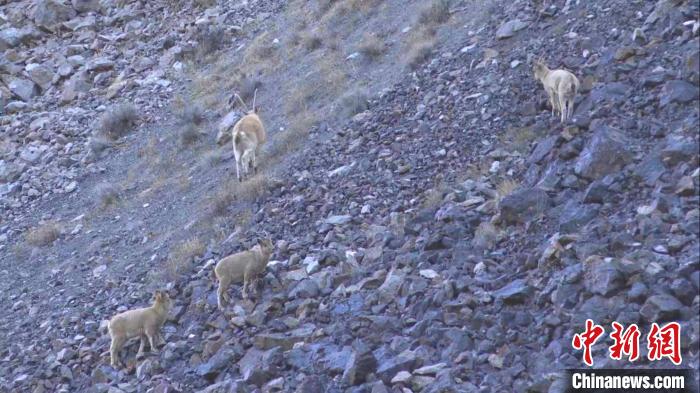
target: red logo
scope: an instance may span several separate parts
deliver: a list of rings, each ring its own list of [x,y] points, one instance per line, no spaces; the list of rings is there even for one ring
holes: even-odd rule
[[[583,360],[588,366],[592,366],[593,364],[591,352],[591,347],[600,337],[604,332],[604,328],[599,325],[595,325],[591,319],[586,319],[586,329],[583,333],[574,335],[572,342],[573,348],[578,350],[583,349]]]
[[[625,330],[623,326],[616,322],[611,322],[614,330],[610,336],[616,342],[609,348],[610,358],[617,360],[621,360],[623,354],[628,356],[628,360],[633,362],[639,358],[639,340],[640,332],[637,325],[633,324]]]
[[[656,323],[652,323],[650,332],[647,336],[648,361],[661,360],[666,357],[676,365],[680,365],[682,361],[680,346],[680,337],[681,325],[674,321],[661,327]],[[636,361],[640,356],[639,343],[641,332],[636,324],[632,324],[626,329],[619,322],[612,322],[613,331],[610,335],[614,342],[608,349],[610,359],[621,360],[625,357],[632,362]],[[594,323],[591,319],[587,319],[585,331],[574,335],[572,341],[573,348],[577,350],[583,350],[583,360],[586,365],[593,366],[591,348],[606,331],[603,327]]]
[[[682,361],[680,346],[680,324],[673,322],[667,324],[661,329],[657,323],[652,323],[651,330],[647,337],[648,357],[649,361],[660,360],[665,357],[669,358],[675,365],[680,365]]]

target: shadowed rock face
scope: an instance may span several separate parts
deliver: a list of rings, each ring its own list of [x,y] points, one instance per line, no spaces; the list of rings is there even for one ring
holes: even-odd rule
[[[25,392],[82,391],[378,393],[411,389],[414,393],[554,391],[553,371],[581,366],[581,353],[571,349],[571,340],[589,318],[611,331],[610,322],[635,323],[646,336],[651,323],[680,322],[684,364],[698,364],[699,317],[698,101],[697,32],[682,23],[698,14],[697,4],[688,1],[482,2],[457,3],[387,0],[328,2],[206,0],[193,2],[40,1],[20,0],[0,5],[0,303],[0,391]],[[125,369],[108,367],[106,319],[121,311],[146,306],[154,288],[166,288],[174,303],[162,330],[166,345],[136,359],[137,344],[124,346]],[[257,280],[254,299],[242,300],[240,284],[230,286],[231,305],[219,312],[212,269],[222,257],[247,249],[268,236],[277,240],[270,264]],[[257,103],[269,132],[259,175],[237,183],[229,130],[243,111],[227,99],[237,91],[249,105],[257,87]],[[551,113],[544,90],[532,75],[532,61],[541,56],[551,67],[569,69],[582,81],[572,120],[563,126]],[[626,367],[628,363],[608,360],[605,343],[594,346],[595,366]],[[106,130],[102,119],[128,104],[134,110]],[[667,362],[646,362],[643,367],[668,367]]]

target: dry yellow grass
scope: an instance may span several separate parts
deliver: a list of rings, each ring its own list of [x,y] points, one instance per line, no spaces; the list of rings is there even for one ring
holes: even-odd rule
[[[498,195],[498,199],[500,200],[509,195],[518,188],[519,184],[518,182],[512,179],[505,179],[499,183],[496,190]]]
[[[24,236],[27,243],[33,246],[37,246],[38,247],[50,245],[61,235],[61,226],[55,221],[47,221],[27,231]]]
[[[199,238],[195,237],[180,243],[171,249],[166,266],[167,275],[172,279],[185,272],[191,268],[195,258],[201,256],[206,249],[206,246]]]
[[[376,34],[365,33],[362,38],[358,46],[358,51],[368,59],[373,60],[385,53],[386,49],[386,45],[383,39]]]
[[[498,239],[498,231],[494,225],[487,221],[480,224],[475,231],[474,236],[472,243],[475,247],[483,249],[491,249],[495,244]]]

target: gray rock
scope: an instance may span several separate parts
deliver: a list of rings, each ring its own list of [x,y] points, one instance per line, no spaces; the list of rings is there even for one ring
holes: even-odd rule
[[[501,25],[498,29],[495,36],[499,39],[503,39],[511,37],[517,32],[527,27],[527,23],[524,22],[518,19],[514,19],[506,22]]]
[[[505,303],[510,304],[515,304],[524,302],[528,298],[530,297],[533,292],[533,288],[528,284],[525,279],[516,279],[493,293],[493,296],[497,299],[501,300]]]
[[[224,345],[206,362],[199,365],[196,369],[196,374],[211,381],[217,379],[215,378],[231,364],[236,355],[234,350],[229,345]]]
[[[658,148],[646,155],[634,168],[634,174],[643,180],[648,186],[654,186],[658,180],[666,170],[664,163],[661,157],[661,153]]]
[[[24,170],[25,167],[26,166],[11,162],[7,162],[3,160],[0,160],[0,183],[6,183],[16,181]]]
[[[101,72],[108,71],[114,68],[115,63],[113,61],[106,58],[97,58],[90,61],[86,66],[87,71],[97,73]]]
[[[328,224],[335,225],[342,225],[346,224],[352,220],[352,216],[348,215],[336,215],[326,218],[325,222]]]
[[[216,143],[220,145],[224,144],[231,140],[231,135],[232,129],[235,124],[241,117],[241,113],[237,111],[231,111],[225,115],[219,123],[217,128],[218,130],[216,138]]]
[[[100,0],[71,0],[71,4],[76,11],[80,13],[94,11],[100,11]]]
[[[150,376],[153,370],[153,362],[149,359],[147,359],[143,361],[137,366],[136,373],[137,378],[140,380],[144,379]]]
[[[586,190],[583,197],[583,203],[597,203],[602,204],[608,202],[612,202],[611,197],[612,199],[613,194],[609,187],[614,183],[613,177],[607,176],[602,179],[596,180],[592,182]]]
[[[658,295],[654,295],[648,298],[640,310],[640,314],[649,322],[657,322],[673,320],[679,316],[683,306],[681,302],[673,296],[666,294],[660,294]]]
[[[367,381],[368,376],[376,371],[377,367],[377,360],[376,358],[368,346],[361,344],[356,344],[352,354],[348,360],[342,377],[343,383],[352,386],[358,385]]]
[[[35,5],[35,8],[33,18],[37,26],[43,27],[50,30],[57,24],[68,20],[76,16],[76,12],[73,8],[54,0],[38,0]]]
[[[20,158],[28,163],[32,164],[37,162],[41,157],[45,150],[37,146],[33,145],[29,145],[22,150],[20,154]]]
[[[621,288],[625,279],[615,260],[603,258],[598,256],[590,256],[584,263],[584,281],[586,289],[592,293],[606,296]]]
[[[15,94],[19,98],[26,102],[30,102],[32,98],[38,94],[38,89],[36,85],[30,80],[18,78],[14,78],[9,82],[8,87],[11,92]]]
[[[597,209],[590,206],[582,205],[577,202],[572,200],[566,204],[559,218],[559,231],[565,233],[571,233],[576,231],[589,222],[597,216]]]
[[[412,371],[418,364],[418,360],[414,352],[407,350],[395,357],[380,361],[376,373],[377,377],[386,383],[390,383],[392,378],[400,371]]]
[[[55,75],[49,67],[45,65],[34,63],[26,65],[25,70],[28,74],[31,80],[39,86],[42,90],[46,90],[50,87]]]
[[[87,80],[87,75],[83,72],[79,72],[72,76],[69,80],[64,83],[63,89],[61,97],[61,102],[66,103],[70,102],[77,98],[80,93],[88,92],[91,88],[91,84]]]
[[[257,348],[265,350],[279,346],[286,350],[290,350],[296,342],[302,342],[308,340],[312,334],[316,326],[308,324],[286,333],[262,333],[255,336],[254,343]]]
[[[201,390],[199,390],[195,393],[248,393],[251,391],[244,383],[237,381],[228,380],[221,381],[211,385]],[[171,390],[167,390],[168,393]]]
[[[283,356],[280,347],[273,348],[266,351],[262,351],[252,346],[238,363],[241,374],[244,380],[248,383],[260,386],[276,376],[280,370],[280,366],[283,362]]]
[[[689,162],[695,159],[696,161],[699,147],[697,142],[674,136],[670,136],[666,138],[666,143],[660,153],[660,158],[661,160],[667,168],[673,168],[681,162]]]
[[[620,170],[628,163],[632,160],[632,155],[627,138],[619,131],[611,127],[599,124],[596,128],[592,126],[595,130],[594,134],[589,142],[581,154],[575,165],[575,172],[580,176],[585,178],[594,180]]]
[[[320,291],[318,284],[312,279],[306,279],[299,282],[289,294],[289,298],[293,299],[297,298],[301,299],[310,298],[314,298],[319,295]]]
[[[298,386],[294,393],[326,393],[326,389],[327,385],[326,381],[322,378],[318,376],[306,376]]]
[[[505,197],[500,201],[499,205],[501,217],[506,223],[511,224],[524,223],[533,219],[546,211],[551,206],[551,200],[545,191],[539,188],[530,188],[528,189],[518,190]]]
[[[22,44],[28,43],[32,39],[38,35],[30,28],[25,28],[19,29],[12,27],[4,29],[0,30],[0,50],[5,50],[10,48],[14,48]]]
[[[700,89],[693,85],[683,80],[672,80],[667,82],[666,82],[660,94],[659,98],[661,107],[664,107],[674,102],[681,103],[686,103],[700,99]]]

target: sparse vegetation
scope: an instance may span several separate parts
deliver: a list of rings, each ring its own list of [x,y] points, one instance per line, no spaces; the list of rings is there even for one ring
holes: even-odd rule
[[[131,131],[136,123],[138,116],[136,108],[133,104],[125,103],[116,106],[103,114],[100,123],[99,134],[106,136],[113,140],[118,139]]]
[[[88,146],[90,150],[93,154],[98,154],[109,148],[113,146],[113,142],[109,138],[104,135],[100,134],[96,134],[91,136],[88,141]]]
[[[49,245],[55,241],[61,234],[61,227],[56,221],[49,221],[42,223],[38,226],[29,230],[25,234],[25,239],[28,244],[39,247]]]
[[[99,207],[104,209],[115,204],[119,200],[121,191],[119,187],[113,184],[108,183],[104,183],[96,186],[96,193]]]
[[[200,165],[201,165],[205,168],[211,168],[215,166],[220,163],[222,159],[222,155],[223,151],[220,149],[214,149],[204,153],[202,157]],[[227,143],[227,148],[230,148]]]
[[[447,21],[450,17],[450,12],[451,0],[433,0],[420,14],[418,21],[422,24],[425,25],[433,26],[441,24]]]
[[[521,127],[509,128],[500,141],[505,144],[509,144],[514,149],[522,153],[528,153],[532,142],[537,138],[537,134],[534,131],[532,126],[525,127]]]
[[[200,256],[204,253],[206,246],[199,238],[194,237],[177,245],[171,249],[168,259],[166,269],[169,276],[172,279],[187,271],[191,268],[195,258]]]
[[[443,201],[443,197],[445,193],[445,185],[441,180],[436,186],[424,193],[425,198],[424,199],[422,205],[423,208],[432,208],[437,206]]]
[[[265,162],[272,164],[279,162],[282,158],[302,144],[308,138],[308,134],[318,121],[317,115],[307,109],[299,112],[291,117],[291,126],[286,130],[276,134],[275,139],[265,151]]]
[[[358,47],[358,51],[366,58],[372,60],[376,59],[380,56],[386,51],[386,47],[384,41],[375,34],[365,33],[362,38],[360,43]]]
[[[487,250],[492,248],[495,244],[498,239],[498,231],[492,223],[485,221],[480,224],[475,231],[474,236],[472,243],[474,247]]]
[[[224,35],[224,30],[219,27],[212,27],[210,26],[200,31],[197,36],[197,45],[195,48],[195,52],[197,59],[201,59],[219,50],[222,46]]]
[[[435,41],[432,37],[430,38],[425,38],[412,42],[406,56],[406,61],[409,66],[414,69],[424,62],[431,54],[435,45]]]
[[[319,32],[313,32],[302,36],[302,40],[304,45],[307,51],[313,51],[320,48],[322,46],[323,40]]]
[[[243,201],[250,201],[262,195],[269,189],[272,184],[271,180],[267,174],[263,173],[259,173],[242,182],[232,179],[225,183],[223,187],[212,197],[209,204],[211,207],[211,215],[215,217],[227,215],[229,206],[236,200]]]
[[[237,84],[236,82],[237,91],[242,100],[247,103],[253,99],[256,89],[259,89],[262,85],[261,81],[255,77],[253,77],[244,74],[239,77]]]
[[[497,192],[499,200],[509,195],[518,188],[519,184],[517,181],[510,179],[506,179],[501,181],[497,187]]]
[[[190,123],[183,125],[180,129],[179,137],[180,139],[180,144],[183,148],[191,145],[198,141],[201,135],[199,131],[194,123]]]
[[[200,105],[189,102],[182,105],[182,111],[177,114],[178,123],[184,125],[188,124],[199,125],[205,120],[204,116],[204,112]]]
[[[354,89],[344,94],[338,101],[339,110],[342,116],[347,117],[351,117],[358,113],[362,112],[368,108],[368,95],[366,91],[359,89]]]

